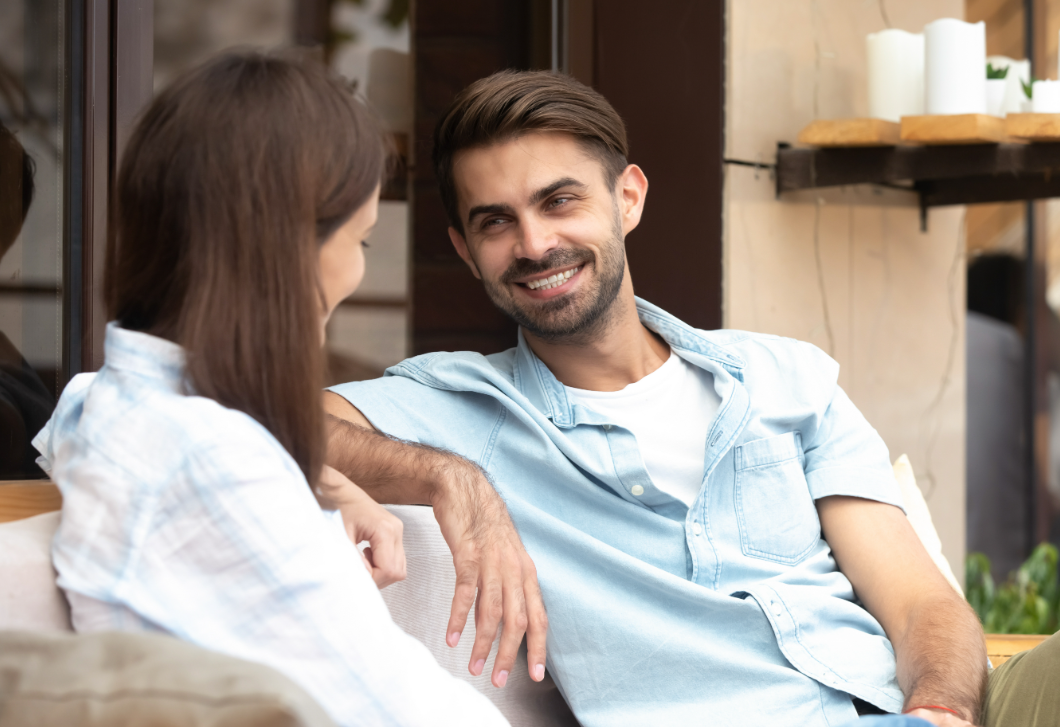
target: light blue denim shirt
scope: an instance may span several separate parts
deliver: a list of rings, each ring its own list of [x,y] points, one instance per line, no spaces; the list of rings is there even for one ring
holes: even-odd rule
[[[660,724],[836,725],[856,718],[851,694],[894,713],[903,706],[893,650],[880,625],[859,603],[821,535],[814,500],[831,495],[856,496],[902,506],[885,444],[837,384],[838,364],[814,346],[789,339],[735,331],[699,331],[639,299],[641,322],[662,336],[678,355],[712,373],[722,403],[707,439],[702,490],[690,508],[653,485],[633,434],[586,407],[569,401],[563,386],[520,337],[516,348],[498,354],[434,353],[412,358],[388,370],[385,378],[333,387],[384,433],[452,450],[479,463],[493,478],[538,569],[549,619],[549,670],[585,727]]]

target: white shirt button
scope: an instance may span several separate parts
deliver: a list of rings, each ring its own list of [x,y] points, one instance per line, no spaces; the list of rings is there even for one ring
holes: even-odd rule
[[[772,610],[775,615],[779,617],[782,613],[782,609],[780,605],[775,601],[771,601]]]
[[[604,424],[602,428],[606,431],[610,431],[612,429],[612,425],[608,424]]]
[[[698,523],[694,523],[692,528],[692,532],[696,535],[698,535],[702,534],[702,528]]]
[[[635,496],[641,496],[644,492],[644,488],[640,485],[635,485],[631,487],[631,493]]]

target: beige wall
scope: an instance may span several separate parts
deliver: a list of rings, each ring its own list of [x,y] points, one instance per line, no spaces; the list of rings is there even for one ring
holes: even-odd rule
[[[769,174],[731,165],[726,169],[725,270],[725,326],[773,333],[813,342],[841,363],[840,383],[887,442],[892,458],[908,453],[932,513],[953,571],[962,576],[965,544],[964,444],[964,208],[932,210],[928,233],[921,233],[915,199],[906,193],[850,187],[776,199]],[[773,161],[777,141],[794,142],[799,130],[813,119],[867,115],[864,36],[888,26],[919,32],[926,23],[940,17],[963,17],[963,0],[729,0],[728,158]]]

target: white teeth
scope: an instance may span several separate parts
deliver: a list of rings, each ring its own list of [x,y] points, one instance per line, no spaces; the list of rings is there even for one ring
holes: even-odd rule
[[[565,282],[580,270],[580,266],[559,274],[555,274],[548,277],[526,283],[527,287],[533,290],[545,290],[557,287]]]

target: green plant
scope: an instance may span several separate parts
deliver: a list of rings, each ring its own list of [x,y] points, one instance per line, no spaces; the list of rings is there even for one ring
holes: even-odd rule
[[[1032,77],[1029,83],[1020,79],[1022,88],[1028,100],[1033,98],[1033,85],[1038,79]]]
[[[1053,544],[1043,543],[1036,548],[1026,562],[1001,586],[996,585],[992,576],[990,559],[982,553],[970,553],[966,560],[966,598],[977,614],[987,633],[1008,634],[1052,634],[1058,630],[1060,614],[1060,586],[1058,582],[1058,550]]]
[[[1009,70],[1009,66],[998,68],[989,63],[987,63],[986,76],[988,80],[1001,80],[1006,78]]]

